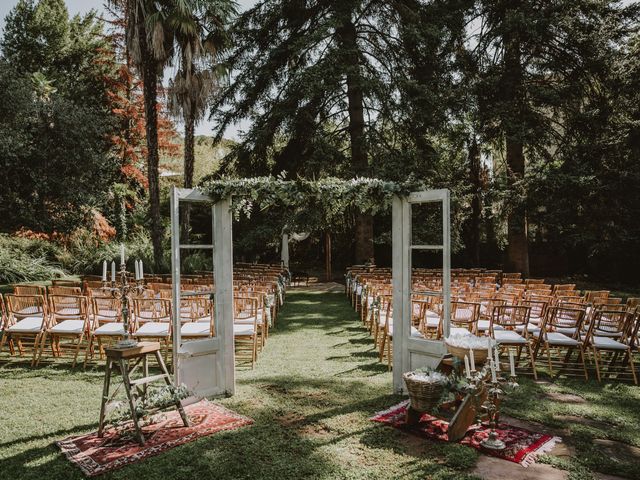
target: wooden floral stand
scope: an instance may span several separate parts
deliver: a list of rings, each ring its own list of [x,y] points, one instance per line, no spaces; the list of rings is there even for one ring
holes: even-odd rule
[[[447,432],[448,441],[455,442],[463,438],[469,427],[475,423],[478,416],[478,412],[482,405],[487,400],[487,389],[484,387],[474,392],[466,394],[461,401],[448,402],[440,406],[440,413],[437,417],[442,420],[448,421],[449,425]],[[421,412],[414,409],[409,405],[407,408],[405,420],[407,425],[411,426],[419,423],[424,413],[432,414],[429,412]],[[438,368],[448,374],[454,366],[450,358],[445,358]],[[452,414],[452,417],[446,414]]]
[[[164,380],[167,386],[173,386],[172,380],[160,352],[160,342],[139,342],[135,347],[121,349],[113,347],[105,349],[106,357],[106,363],[105,376],[99,421],[98,437],[102,437],[104,432],[105,418],[108,403],[112,401],[121,386],[124,386],[129,403],[130,412],[138,442],[143,446],[145,441],[136,412],[137,400],[145,398],[147,391],[147,385],[153,382]],[[122,384],[118,385],[111,395],[109,394],[111,383],[111,373],[114,368],[118,368],[122,375]],[[151,354],[155,358],[162,373],[150,376],[148,369],[148,358]],[[185,426],[189,426],[188,418],[179,399],[170,407],[177,408]],[[135,371],[141,367],[143,371],[143,377],[133,379]]]

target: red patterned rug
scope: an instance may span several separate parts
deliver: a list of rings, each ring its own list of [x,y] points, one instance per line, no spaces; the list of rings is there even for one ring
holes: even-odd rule
[[[185,407],[191,426],[184,427],[177,411],[171,411],[164,414],[157,414],[154,418],[156,422],[142,428],[146,445],[140,446],[131,435],[122,436],[113,429],[105,430],[103,438],[99,438],[95,432],[80,436],[72,437],[56,442],[68,459],[75,464],[88,476],[96,476],[148,458],[175,447],[220,431],[233,430],[252,423],[251,419],[237,414],[220,406],[205,400]]]
[[[489,434],[490,429],[484,425],[475,425],[469,428],[463,439],[458,442],[469,446],[484,453],[517,463],[525,467],[535,462],[538,455],[550,451],[556,443],[560,442],[562,438],[535,432],[503,423],[496,430],[499,437],[507,447],[501,451],[495,451],[484,449],[480,444]],[[405,415],[409,401],[408,400],[377,414],[370,420],[387,424],[421,437],[448,441],[447,433],[448,422],[426,414],[422,416],[418,425],[414,426],[405,425]]]

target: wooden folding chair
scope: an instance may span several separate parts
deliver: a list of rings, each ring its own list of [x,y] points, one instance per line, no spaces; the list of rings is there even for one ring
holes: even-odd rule
[[[457,301],[451,301],[451,310],[450,323],[451,327],[450,332],[451,334],[462,333],[470,333],[475,334],[477,333],[478,321],[480,317],[480,304],[476,303]]]
[[[617,374],[620,378],[625,374],[624,365],[628,366],[634,384],[638,385],[631,348],[626,338],[630,327],[630,322],[635,320],[634,316],[629,316],[625,310],[603,310],[597,309],[594,314],[585,339],[585,345],[593,352],[597,378],[600,382],[604,372],[610,375]],[[603,352],[608,355],[609,363],[605,372],[601,366]],[[620,355],[622,359],[619,363]]]
[[[523,350],[528,354],[530,367],[534,378],[537,379],[537,377],[534,354],[529,337],[528,327],[530,317],[531,307],[522,305],[503,305],[494,307],[489,332],[491,337],[496,341],[500,348],[508,350],[512,347],[516,349],[516,369],[519,365]]]
[[[183,303],[181,300],[181,338],[185,340],[201,339],[215,336],[214,305],[212,301],[206,297],[194,296],[196,297],[187,297]]]
[[[85,367],[89,358],[93,359],[95,343],[97,344],[99,357],[102,360],[104,356],[104,344],[116,342],[123,337],[125,332],[122,320],[122,305],[121,300],[110,295],[108,296],[95,296],[91,297],[91,307],[92,326],[90,333],[89,340],[85,354]]]
[[[573,308],[565,306],[550,306],[541,329],[536,338],[535,354],[538,355],[541,347],[546,354],[549,373],[552,377],[554,366],[570,374],[580,371],[580,366],[585,379],[589,379],[585,362],[585,344],[581,335],[582,327],[585,316],[585,308]],[[571,363],[571,355],[576,351],[578,356],[575,363]],[[559,354],[562,350],[566,351],[564,358]],[[552,349],[555,349],[556,357],[552,357]],[[579,359],[580,364],[576,363]]]
[[[258,315],[258,302],[255,297],[239,296],[234,296],[234,337],[236,358],[248,360],[253,370],[257,359],[258,335],[258,327],[257,323]]]
[[[17,344],[19,355],[24,355],[24,349],[25,341],[32,346],[32,366],[35,365],[39,348],[43,334],[48,325],[48,311],[46,302],[44,296],[40,295],[22,295],[10,294],[5,296],[8,319],[4,333],[0,342],[0,353],[5,343],[9,343],[11,353],[15,354],[15,344]]]
[[[170,347],[172,316],[171,301],[167,299],[147,298],[135,298],[133,301],[133,307],[135,326],[133,336],[139,340],[145,340],[158,341],[164,345],[165,355],[165,361],[167,361]]]
[[[62,357],[65,348],[73,351],[73,360],[72,367],[75,367],[82,343],[85,338],[89,338],[90,332],[89,311],[87,297],[78,295],[65,295],[49,294],[50,314],[49,326],[44,330],[36,365],[40,363],[45,347],[47,338],[49,336],[53,357]],[[56,287],[60,288],[71,288],[81,290],[76,287]],[[70,340],[70,343],[62,343],[62,340]]]

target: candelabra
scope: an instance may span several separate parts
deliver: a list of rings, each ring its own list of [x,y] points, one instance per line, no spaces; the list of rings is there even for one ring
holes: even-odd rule
[[[510,375],[508,380],[499,375],[499,360],[498,351],[496,348],[495,353],[495,362],[491,357],[479,372],[475,370],[475,362],[472,361],[472,367],[470,370],[468,360],[465,356],[465,364],[466,374],[468,381],[467,393],[471,393],[478,402],[479,395],[484,389],[488,387],[486,400],[481,405],[475,404],[487,413],[490,430],[488,437],[481,442],[481,446],[490,450],[503,450],[505,446],[504,442],[499,439],[496,429],[498,427],[500,415],[500,401],[506,392],[500,386],[505,383],[509,389],[513,390],[518,387],[516,380],[514,360],[512,351],[510,354]],[[470,352],[472,356],[474,352]]]
[[[103,276],[103,285],[102,290],[107,293],[120,300],[124,332],[123,338],[116,343],[115,347],[124,349],[137,346],[137,341],[131,337],[130,332],[129,317],[131,298],[132,294],[138,295],[144,293],[144,283],[141,275],[138,274],[138,264],[136,261],[136,280],[133,284],[128,281],[125,261],[120,264],[120,271],[118,272],[119,282],[116,281],[115,268],[112,268],[112,277],[111,282],[106,282],[106,261],[105,264],[105,272]]]
[[[506,392],[501,388],[501,384],[505,384],[512,390],[518,387],[513,369],[508,381],[502,377],[493,376],[488,392],[487,398],[482,407],[486,413],[488,418],[488,424],[491,429],[487,438],[480,443],[481,447],[491,450],[503,450],[505,446],[504,442],[499,439],[496,429],[499,425],[500,411],[500,401]]]

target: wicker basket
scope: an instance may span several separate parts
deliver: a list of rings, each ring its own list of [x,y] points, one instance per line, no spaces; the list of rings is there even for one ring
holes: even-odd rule
[[[461,361],[464,361],[464,357],[469,355],[469,348],[459,347],[451,345],[447,343],[446,345],[449,353],[453,356],[457,358]],[[479,349],[473,348],[474,358],[476,365],[483,365],[486,361],[489,353],[489,349]]]
[[[432,411],[437,405],[442,396],[444,385],[441,383],[428,382],[414,378],[416,372],[406,372],[403,376],[409,395],[411,407],[415,410],[422,413]]]

